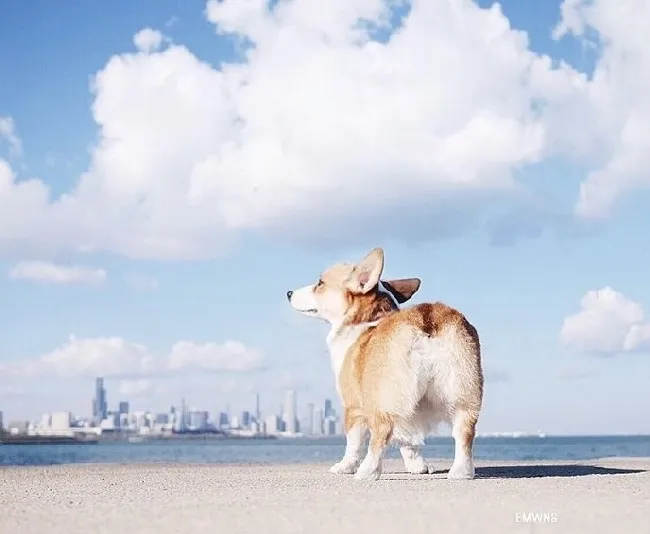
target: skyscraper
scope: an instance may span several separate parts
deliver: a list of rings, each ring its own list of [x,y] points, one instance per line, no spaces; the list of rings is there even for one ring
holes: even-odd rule
[[[313,423],[314,415],[314,411],[315,407],[313,403],[307,403],[307,413],[305,419],[304,419],[307,424],[305,426],[304,432],[310,435],[314,435],[314,421]]]
[[[283,419],[285,423],[285,431],[289,433],[296,433],[297,429],[296,412],[297,412],[296,405],[296,396],[294,390],[287,390],[285,397],[285,401]]]
[[[107,412],[107,408],[106,391],[104,387],[104,382],[102,377],[96,378],[94,405],[93,403],[94,410],[93,417],[96,422],[100,422],[106,418]]]
[[[242,428],[246,429],[249,428],[251,420],[249,411],[244,411],[242,412],[241,417],[241,424]]]
[[[185,399],[184,396],[181,400],[181,405],[180,422],[179,426],[181,431],[185,431],[188,423],[187,418],[187,408]]]
[[[332,415],[332,403],[330,399],[326,399],[324,405],[324,417],[326,418]]]
[[[323,422],[324,418],[322,409],[315,409],[313,413],[312,424],[312,431],[313,435],[317,435],[318,436],[323,435]]]

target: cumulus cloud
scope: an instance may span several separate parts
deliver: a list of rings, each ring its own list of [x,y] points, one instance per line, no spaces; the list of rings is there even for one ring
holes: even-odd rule
[[[228,341],[220,345],[213,343],[198,344],[187,341],[179,341],[173,346],[169,355],[168,364],[170,371],[186,369],[191,370],[203,370],[244,371],[262,368],[262,355],[259,351],[246,347],[243,343],[235,341]]]
[[[133,40],[136,47],[140,52],[149,53],[158,50],[162,45],[164,38],[163,34],[159,31],[148,27],[139,31],[134,35]]]
[[[192,258],[215,255],[241,233],[257,231],[299,239],[358,239],[371,230],[378,239],[390,237],[419,241],[461,233],[505,205],[529,200],[519,170],[553,156],[564,156],[591,169],[581,189],[576,212],[587,217],[605,213],[623,191],[646,184],[650,162],[645,148],[650,120],[650,54],[644,42],[650,8],[632,0],[565,0],[556,38],[580,38],[595,32],[601,50],[593,77],[531,51],[526,33],[513,29],[497,3],[485,10],[468,0],[412,1],[369,0],[291,1],[276,3],[208,0],[205,13],[218,33],[234,35],[242,44],[242,59],[214,68],[181,45],[161,46],[164,38],[158,31],[146,27],[133,38],[139,52],[114,55],[93,79],[93,117],[100,130],[89,168],[70,192],[52,201],[42,180],[16,181],[11,169],[0,161],[0,247],[20,244],[118,252],[131,257]],[[397,29],[387,23],[397,14],[403,17]],[[524,233],[534,237],[540,233],[536,222]]]
[[[596,164],[590,171],[581,186],[576,211],[581,216],[599,219],[610,214],[617,200],[632,189],[650,187],[650,153],[647,149],[647,140],[650,136],[650,102],[646,95],[650,92],[650,52],[645,35],[650,24],[650,3],[636,0],[611,1],[607,0],[565,0],[562,5],[562,19],[554,31],[554,37],[573,36],[591,45],[597,45],[601,50],[591,80],[575,94],[566,93],[556,113],[557,125],[564,124],[568,126],[562,139],[567,150],[583,153]]]
[[[258,350],[250,348],[239,342],[227,341],[221,345],[214,343],[197,344],[190,341],[178,341],[168,354],[158,354],[142,344],[129,341],[119,337],[89,338],[78,338],[72,335],[66,343],[51,352],[38,357],[4,364],[0,363],[0,375],[4,378],[18,377],[33,378],[43,376],[66,378],[82,377],[87,378],[99,376],[110,377],[146,377],[152,375],[166,375],[180,372],[218,372],[237,371],[242,372],[259,369],[263,361],[263,354]]]
[[[588,353],[607,355],[636,351],[645,351],[650,350],[650,323],[646,319],[642,305],[608,286],[601,289],[588,291],[581,301],[581,311],[568,317],[564,321],[561,332],[561,339],[563,343],[572,348]]]
[[[105,270],[91,267],[72,265],[62,265],[48,262],[36,261],[26,261],[16,264],[9,272],[9,277],[13,279],[26,280],[35,282],[57,284],[74,284],[95,285],[104,283],[108,275]]]

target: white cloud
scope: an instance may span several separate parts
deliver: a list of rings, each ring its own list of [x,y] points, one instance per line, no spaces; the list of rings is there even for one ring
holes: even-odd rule
[[[49,219],[51,208],[48,203],[49,195],[48,187],[41,181],[36,179],[17,181],[15,173],[6,160],[0,158],[0,251],[5,247],[12,247],[18,244],[34,245],[40,248],[49,248],[48,242],[58,247],[64,242],[60,239],[56,245],[53,240],[54,236],[62,232],[62,228],[55,228],[53,221]],[[38,237],[40,232],[42,237]]]
[[[83,266],[71,265],[61,265],[48,262],[36,261],[25,261],[17,264],[10,270],[9,277],[13,279],[27,280],[36,282],[56,284],[81,284],[92,285],[101,284],[105,282],[107,275],[105,270]]]
[[[0,363],[0,376],[4,378],[18,377],[31,378],[49,376],[63,378],[83,377],[87,378],[99,376],[110,377],[144,377],[156,375],[166,375],[180,371],[192,372],[247,371],[260,368],[263,356],[260,351],[250,348],[239,342],[227,341],[221,345],[215,343],[197,344],[187,341],[178,341],[167,355],[157,354],[143,344],[131,342],[119,337],[91,338],[78,338],[72,335],[65,344],[49,353],[33,359],[27,359],[5,364]]]
[[[588,291],[581,301],[581,311],[565,319],[561,331],[561,341],[569,347],[588,353],[603,354],[614,354],[633,351],[650,350],[650,322],[646,321],[645,315],[642,305],[610,287],[606,287],[601,289]]]
[[[560,144],[568,151],[582,153],[592,168],[581,186],[576,211],[580,216],[601,218],[609,215],[620,196],[634,189],[650,187],[650,153],[647,149],[647,140],[650,136],[650,100],[646,97],[650,92],[650,49],[647,45],[647,30],[650,26],[650,2],[635,0],[565,0],[562,6],[562,19],[553,33],[556,38],[571,34],[590,44],[595,40],[602,49],[591,80],[575,94],[567,93],[562,106],[558,106],[555,117],[558,119],[556,133],[562,133],[560,126],[567,126]]]
[[[228,341],[221,345],[213,343],[198,344],[187,341],[179,341],[172,347],[169,357],[169,371],[184,370],[212,370],[245,371],[261,368],[263,358],[261,352],[247,347],[242,342]]]
[[[89,168],[72,191],[52,202],[42,181],[16,181],[10,168],[0,162],[0,246],[63,247],[86,251],[108,250],[133,257],[184,258],[212,256],[243,231],[282,233],[293,238],[358,238],[371,229],[378,239],[386,235],[417,241],[456,232],[511,200],[528,199],[524,183],[518,181],[519,169],[559,154],[585,162],[592,171],[584,182],[577,210],[580,215],[603,214],[621,192],[645,184],[650,164],[645,146],[650,126],[650,52],[644,44],[650,9],[633,0],[580,2],[567,0],[558,38],[565,28],[580,36],[587,26],[597,31],[603,49],[593,78],[530,51],[526,34],[513,29],[497,4],[486,10],[467,0],[414,1],[401,26],[385,43],[369,38],[374,26],[385,26],[392,6],[405,3],[368,0],[293,1],[281,2],[269,13],[266,2],[208,1],[206,15],[220,33],[235,32],[249,46],[243,63],[227,63],[218,71],[178,44],[162,48],[163,34],[147,27],[133,38],[140,52],[114,55],[94,79],[92,112],[100,133]]]
[[[20,155],[22,152],[22,143],[16,132],[13,117],[4,117],[0,116],[0,141],[4,140],[9,146],[11,153],[15,155]]]
[[[161,48],[164,38],[163,34],[159,31],[147,27],[139,31],[134,35],[133,40],[136,47],[140,52],[147,53],[153,52]]]
[[[3,373],[32,377],[41,376],[80,377],[135,375],[152,373],[156,368],[156,358],[144,345],[130,342],[118,337],[94,338],[78,338],[72,335],[65,344],[51,352],[34,359],[27,359],[11,364],[5,364]]]

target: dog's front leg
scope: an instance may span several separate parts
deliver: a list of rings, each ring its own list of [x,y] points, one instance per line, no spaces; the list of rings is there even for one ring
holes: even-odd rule
[[[363,446],[367,430],[367,426],[358,419],[346,432],[346,446],[345,453],[342,460],[332,466],[329,471],[336,474],[355,474],[360,463]]]

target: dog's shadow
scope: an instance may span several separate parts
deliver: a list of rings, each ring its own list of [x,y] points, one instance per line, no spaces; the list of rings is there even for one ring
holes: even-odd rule
[[[475,478],[480,479],[509,479],[532,478],[563,477],[576,477],[594,475],[608,475],[635,474],[647,471],[643,469],[636,469],[614,468],[590,465],[572,464],[559,464],[557,465],[519,465],[491,466],[475,467]],[[431,469],[428,475],[447,475],[448,469]],[[389,474],[395,475],[399,474],[401,475],[414,476],[402,471],[402,472],[395,471]]]

